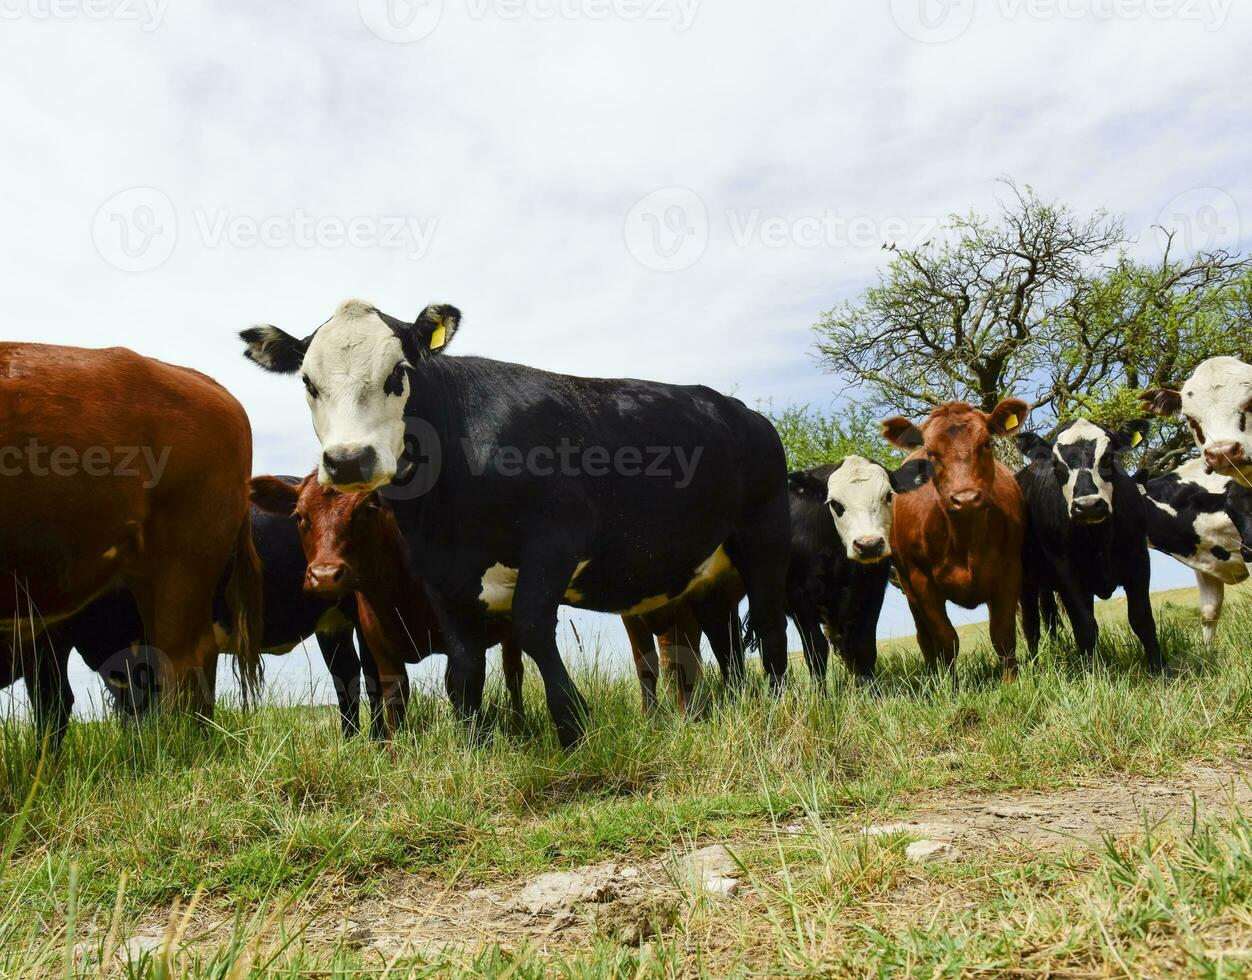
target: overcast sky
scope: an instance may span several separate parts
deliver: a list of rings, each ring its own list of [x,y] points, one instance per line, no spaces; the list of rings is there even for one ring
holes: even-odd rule
[[[317,452],[298,381],[268,376],[244,362],[234,332],[257,321],[305,334],[353,295],[410,319],[428,301],[455,302],[465,315],[454,349],[571,372],[705,383],[753,399],[829,404],[837,387],[810,359],[810,327],[823,310],[862,291],[885,264],[882,240],[922,241],[949,211],[994,210],[997,178],[1007,174],[1081,210],[1103,206],[1125,215],[1146,253],[1158,247],[1149,226],[1164,218],[1203,245],[1240,245],[1252,224],[1251,5],[1221,0],[894,0],[851,4],[788,0],[389,0],[257,4],[243,0],[0,0],[3,238],[4,337],[97,346],[119,344],[208,371],[244,401],[257,432],[257,471],[305,472]]]

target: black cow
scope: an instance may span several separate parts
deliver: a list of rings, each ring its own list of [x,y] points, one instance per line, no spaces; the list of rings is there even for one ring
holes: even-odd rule
[[[1160,674],[1165,670],[1150,601],[1150,562],[1147,538],[1148,506],[1137,485],[1122,467],[1121,457],[1141,439],[1149,423],[1137,419],[1114,431],[1082,418],[1063,425],[1052,445],[1033,433],[1022,434],[1016,441],[1028,463],[1017,475],[1027,506],[1027,525],[1023,556],[1022,624],[1031,653],[1037,652],[1040,633],[1039,592],[1055,591],[1068,615],[1079,650],[1089,658],[1093,655],[1098,635],[1093,598],[1108,599],[1119,586],[1125,589],[1130,627],[1142,642],[1149,667]]]
[[[814,679],[824,685],[831,641],[859,684],[873,680],[877,656],[876,630],[891,569],[891,531],[894,493],[916,489],[929,479],[928,464],[923,460],[910,461],[894,472],[873,461],[851,455],[836,464],[820,466],[790,474],[791,532],[791,558],[787,582],[788,612],[799,631],[806,662]]]
[[[1249,576],[1248,562],[1252,560],[1252,490],[1231,478],[1214,473],[1204,460],[1195,459],[1160,477],[1152,478],[1146,473],[1136,474],[1135,480],[1143,486],[1149,504],[1147,532],[1151,547],[1175,558],[1195,571],[1200,597],[1201,617],[1206,643],[1213,645],[1224,599],[1224,586],[1244,582]]]
[[[252,536],[263,565],[264,626],[261,653],[286,653],[313,635],[335,683],[344,737],[354,737],[359,731],[361,664],[352,642],[356,619],[355,597],[332,601],[303,591],[306,563],[294,517],[272,515],[252,506]],[[40,640],[49,645],[57,670],[55,678],[31,684],[31,697],[56,720],[55,731],[62,732],[74,702],[65,670],[70,652],[76,648],[87,666],[101,675],[118,711],[139,715],[155,707],[158,700],[158,652],[146,645],[142,618],[129,592],[120,586],[97,599],[71,618],[52,626]],[[224,591],[232,569],[228,564],[214,598],[213,616],[220,649],[232,651],[235,645],[230,632],[233,619]],[[363,658],[369,653],[358,630]],[[295,486],[300,480],[287,476],[280,478]]]
[[[566,376],[482,358],[440,356],[459,326],[460,312],[449,306],[431,306],[409,324],[360,301],[347,301],[315,333],[301,341],[270,325],[244,331],[247,357],[270,371],[301,374],[322,451],[320,480],[348,492],[386,487],[415,572],[426,581],[449,648],[447,688],[460,718],[473,724],[479,717],[485,669],[485,625],[488,614],[510,614],[518,640],[543,676],[550,711],[563,746],[580,740],[585,703],[560,658],[555,632],[560,604],[619,614],[645,613],[679,597],[698,595],[729,561],[742,575],[773,688],[780,688],[786,668],[785,595],[789,539],[789,510],[784,452],[770,422],[738,401],[704,387]]]

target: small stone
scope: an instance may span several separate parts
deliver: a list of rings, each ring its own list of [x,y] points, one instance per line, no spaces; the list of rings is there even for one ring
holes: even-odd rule
[[[796,824],[792,824],[784,827],[784,832],[788,834],[797,835],[805,833],[805,829],[802,825]]]
[[[638,869],[632,866],[627,866],[622,868],[618,872],[618,877],[627,880],[634,880],[639,878],[641,873]]]
[[[739,877],[741,873],[739,866],[726,848],[720,844],[714,844],[693,852],[685,858],[685,865],[692,876],[701,881],[715,877]]]
[[[701,884],[702,889],[707,893],[721,897],[728,898],[734,897],[737,893],[741,884],[738,879],[719,876],[715,876],[704,879]]]
[[[920,840],[912,843],[906,849],[905,855],[908,860],[920,864],[927,864],[944,862],[956,860],[960,857],[960,852],[949,843],[931,840]]]
[[[538,877],[525,886],[513,904],[532,915],[567,913],[579,904],[609,900],[615,892],[613,874],[607,868],[584,868],[571,872],[551,872]]]
[[[1045,816],[1045,811],[1026,806],[1012,805],[996,805],[988,808],[988,812],[995,817],[1003,819],[1033,819]]]

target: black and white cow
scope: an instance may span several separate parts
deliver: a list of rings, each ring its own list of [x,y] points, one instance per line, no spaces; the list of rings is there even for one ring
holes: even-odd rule
[[[1148,503],[1121,464],[1122,456],[1140,440],[1149,423],[1135,420],[1114,431],[1082,418],[1063,425],[1052,445],[1033,433],[1022,434],[1016,441],[1028,463],[1017,475],[1027,506],[1027,524],[1023,555],[1022,622],[1031,653],[1037,651],[1040,632],[1039,604],[1041,592],[1056,592],[1069,617],[1079,651],[1091,658],[1099,635],[1093,599],[1108,599],[1119,586],[1126,591],[1129,624],[1142,643],[1149,667],[1160,674],[1165,668],[1150,601],[1150,562],[1147,537]]]
[[[806,662],[813,678],[824,685],[831,643],[860,684],[873,680],[877,656],[876,630],[891,569],[892,495],[918,488],[930,478],[926,460],[912,460],[895,472],[860,456],[849,456],[839,462],[789,474],[793,548],[787,582],[788,612],[799,631]]]
[[[1234,357],[1218,357],[1203,361],[1184,384],[1181,391],[1159,388],[1146,391],[1141,396],[1145,410],[1167,417],[1181,413],[1190,425],[1197,446],[1201,449],[1204,462],[1213,472],[1238,479],[1244,486],[1252,486],[1252,366]]]
[[[1225,585],[1239,584],[1249,578],[1248,562],[1252,561],[1252,490],[1232,479],[1214,473],[1204,460],[1198,459],[1186,463],[1168,474],[1152,479],[1144,472],[1135,477],[1144,489],[1149,504],[1147,533],[1151,547],[1176,559],[1194,570],[1200,594],[1201,617],[1205,639],[1210,646],[1214,643],[1223,605]]]
[[[306,563],[294,517],[272,515],[253,505],[251,514],[253,539],[263,567],[264,609],[263,654],[286,653],[315,635],[324,660],[334,680],[344,736],[351,737],[359,732],[361,662],[352,644],[357,607],[353,598],[332,602],[304,591]],[[159,698],[157,653],[146,645],[143,621],[128,590],[120,586],[98,598],[74,616],[50,627],[45,637],[59,670],[58,683],[49,683],[46,690],[31,690],[31,699],[42,698],[62,729],[74,702],[65,672],[70,652],[76,648],[86,665],[101,675],[118,711],[138,715],[156,707]],[[228,564],[214,597],[213,617],[220,650],[231,651],[236,647],[230,632],[233,615],[226,601],[226,586],[232,569]],[[368,653],[358,629],[357,636],[368,667]],[[299,484],[295,477],[281,477],[286,483]]]
[[[785,593],[789,543],[789,510],[784,450],[770,422],[738,401],[701,386],[565,376],[483,358],[441,356],[458,329],[461,313],[451,306],[430,306],[409,324],[362,302],[349,300],[303,341],[269,325],[243,331],[247,357],[273,372],[301,375],[321,450],[320,481],[350,492],[385,487],[416,573],[425,580],[448,644],[447,689],[460,718],[472,724],[479,718],[485,671],[485,620],[490,615],[510,615],[517,638],[542,675],[558,738],[566,747],[581,739],[585,704],[561,660],[555,636],[560,604],[619,614],[645,613],[679,597],[698,595],[729,561],[742,576],[772,686],[780,688],[786,668]]]

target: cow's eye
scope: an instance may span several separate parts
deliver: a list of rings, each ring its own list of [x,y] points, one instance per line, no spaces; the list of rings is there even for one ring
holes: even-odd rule
[[[307,523],[307,519],[303,513],[297,511],[295,514],[295,519],[298,527],[304,528]]]
[[[315,399],[319,397],[319,393],[316,387],[306,375],[302,375],[302,381],[310,398]]]
[[[884,497],[884,503],[890,503],[894,497],[894,493],[892,490],[888,490]]]
[[[845,512],[845,506],[840,502],[832,499],[829,503],[832,510],[836,517],[841,517]]]

